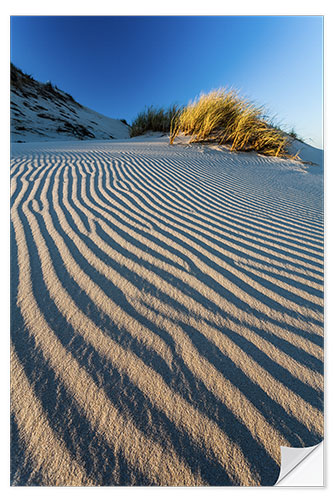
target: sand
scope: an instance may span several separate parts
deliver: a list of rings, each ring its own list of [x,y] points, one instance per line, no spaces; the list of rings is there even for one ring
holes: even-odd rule
[[[305,447],[319,443],[323,437],[323,173],[315,149],[301,146],[312,158],[309,164],[246,153],[231,153],[227,149],[185,144],[170,146],[166,137],[150,137],[129,140],[12,144],[12,326],[11,381],[12,454],[11,479],[12,485],[166,485],[171,486],[222,485],[272,485],[278,480],[280,464],[280,446]]]

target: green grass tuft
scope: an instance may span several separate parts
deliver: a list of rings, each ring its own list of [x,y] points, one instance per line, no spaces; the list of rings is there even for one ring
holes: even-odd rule
[[[179,111],[177,106],[173,105],[167,109],[161,108],[157,108],[153,106],[148,107],[143,111],[139,113],[133,122],[131,126],[131,131],[130,136],[133,137],[138,136],[150,131],[157,132],[169,133],[170,131],[172,121],[174,117]]]

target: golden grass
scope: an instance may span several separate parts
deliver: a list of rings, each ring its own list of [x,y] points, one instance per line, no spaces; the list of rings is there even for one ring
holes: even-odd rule
[[[175,137],[181,133],[191,136],[191,142],[213,141],[219,144],[230,144],[231,150],[240,151],[256,151],[271,156],[288,156],[287,148],[289,141],[288,135],[279,129],[268,123],[264,117],[264,108],[256,106],[249,101],[243,98],[235,90],[219,89],[203,95],[186,106],[182,111],[175,113],[171,121],[170,134],[170,144],[173,144]]]

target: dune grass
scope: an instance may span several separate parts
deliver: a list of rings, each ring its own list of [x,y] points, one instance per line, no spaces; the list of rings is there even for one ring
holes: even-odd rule
[[[131,131],[130,136],[133,137],[141,135],[149,131],[155,131],[166,133],[170,132],[171,125],[173,117],[178,114],[178,108],[175,104],[166,109],[162,108],[157,108],[153,106],[149,106],[143,111],[139,113],[133,122],[131,126]]]
[[[218,89],[207,94],[203,94],[197,99],[189,104],[172,117],[170,131],[170,144],[173,144],[175,137],[181,133],[191,136],[191,142],[215,142],[219,144],[228,144],[235,151],[255,151],[272,156],[288,156],[287,147],[290,141],[288,135],[278,128],[269,123],[265,117],[264,107],[259,107],[241,97],[236,90]]]

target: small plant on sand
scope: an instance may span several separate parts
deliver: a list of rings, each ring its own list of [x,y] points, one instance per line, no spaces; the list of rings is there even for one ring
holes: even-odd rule
[[[294,140],[296,140],[300,142],[304,143],[304,139],[302,139],[294,129],[293,127],[290,132],[287,134]]]
[[[126,120],[127,119],[120,119],[120,123],[121,122],[126,125],[129,126],[129,125]]]
[[[167,109],[150,106],[143,111],[139,113],[133,122],[131,126],[131,137],[141,135],[149,131],[154,131],[166,133],[170,132],[171,123],[173,118],[178,112],[178,108],[175,104]]]
[[[181,133],[191,136],[191,142],[203,142],[207,141],[230,145],[232,151],[254,151],[273,156],[288,156],[287,149],[290,140],[287,134],[270,124],[265,117],[264,108],[256,106],[249,101],[239,96],[238,92],[234,90],[218,89],[207,94],[203,94],[197,99],[186,106],[172,120],[170,131],[170,145],[174,142],[175,137]]]

